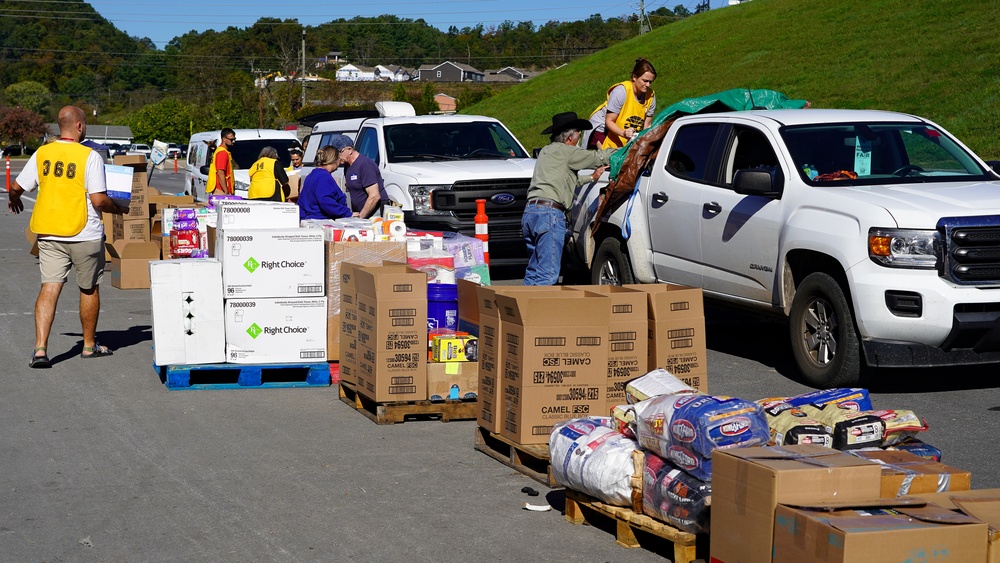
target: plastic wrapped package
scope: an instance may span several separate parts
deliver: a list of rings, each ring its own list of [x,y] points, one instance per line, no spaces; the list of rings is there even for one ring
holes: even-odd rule
[[[593,417],[568,421],[554,426],[549,441],[550,462],[554,479],[563,486],[592,496],[610,504],[621,506],[632,506],[632,490],[630,483],[635,471],[631,453],[639,449],[635,441],[612,429],[612,419],[608,417]]]
[[[407,259],[407,264],[413,268],[427,273],[428,277],[428,284],[456,284],[455,276],[454,259],[451,255],[443,251],[437,250],[423,250],[416,252],[408,252]]]
[[[820,407],[808,404],[802,406],[802,410],[815,420],[823,424],[833,436],[833,448],[840,450],[847,450],[881,446],[885,436],[885,423],[881,417],[868,411],[859,411],[832,403]]]
[[[668,459],[693,476],[706,481],[711,480],[711,454],[714,449],[766,445],[770,438],[770,432],[764,413],[759,405],[742,399],[720,396],[682,393],[657,397],[635,404],[637,438],[642,447]]]
[[[645,457],[643,477],[643,513],[652,517],[671,524],[681,530],[691,533],[705,533],[709,531],[709,509],[711,502],[711,484],[686,473],[668,461],[650,452],[646,452]]]
[[[612,417],[615,430],[633,439],[636,439],[635,428],[635,413],[633,405],[617,405],[612,410]]]
[[[942,462],[942,451],[938,448],[934,446],[917,439],[910,438],[885,449],[892,451],[892,450],[905,451],[922,458],[938,462]]]
[[[762,404],[770,430],[770,445],[814,444],[832,448],[833,440],[832,435],[823,424],[811,418],[801,409],[784,402]]]
[[[445,232],[443,238],[443,247],[446,252],[453,256],[455,268],[471,267],[485,264],[485,261],[482,241],[478,239],[457,233]]]
[[[658,368],[627,382],[625,391],[626,395],[626,401],[633,404],[658,396],[682,393],[695,393],[699,392],[674,376],[668,371],[662,368]]]
[[[893,446],[913,437],[929,428],[925,420],[921,419],[912,410],[875,410],[870,413],[880,417],[886,423],[885,434],[882,444],[883,447]]]
[[[832,403],[839,405],[843,408],[855,410],[873,410],[868,390],[861,388],[836,388],[827,390],[818,390],[783,400],[793,406],[799,407],[810,404],[819,407]]]

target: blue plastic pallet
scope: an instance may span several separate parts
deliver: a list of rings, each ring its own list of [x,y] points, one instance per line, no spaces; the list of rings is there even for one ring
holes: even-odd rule
[[[314,387],[319,386],[327,387],[331,385],[330,369],[328,362],[264,364],[234,364],[228,363],[218,364],[153,366],[159,376],[168,389],[176,390],[193,389],[244,389]]]

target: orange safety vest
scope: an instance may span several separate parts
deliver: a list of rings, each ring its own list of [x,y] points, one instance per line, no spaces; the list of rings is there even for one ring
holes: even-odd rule
[[[227,186],[223,187],[223,191],[227,194],[233,194],[234,181],[233,176],[234,163],[231,153],[222,145],[220,140],[220,144],[212,155],[211,158],[209,173],[206,186],[206,195],[210,195],[216,191],[217,187],[217,177],[216,158],[221,150],[229,156],[228,160],[229,164],[226,171],[225,170]]]
[[[39,235],[47,235],[67,237],[79,234],[86,226],[90,201],[85,183],[86,165],[92,149],[76,142],[68,143],[58,141],[43,146],[36,152],[36,161],[39,187],[38,194],[30,221],[30,230]]]
[[[623,128],[632,128],[637,132],[641,131],[644,126],[646,115],[655,98],[654,90],[650,89],[647,93],[644,102],[639,102],[635,97],[631,80],[626,80],[609,88],[608,97],[614,88],[620,85],[624,86],[626,91],[625,102],[615,122],[619,126]],[[628,140],[606,130],[606,138],[603,144],[602,148],[622,147]]]

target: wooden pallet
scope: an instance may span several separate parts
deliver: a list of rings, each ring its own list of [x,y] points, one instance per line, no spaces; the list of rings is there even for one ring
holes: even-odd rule
[[[402,423],[408,418],[438,418],[443,422],[476,419],[478,404],[476,400],[449,400],[433,402],[428,400],[419,401],[377,402],[358,392],[354,386],[341,380],[339,387],[339,394],[341,401],[353,407],[360,413],[379,425]]]
[[[589,524],[599,528],[602,520],[612,520],[615,525],[616,542],[626,548],[647,547],[636,534],[650,536],[671,542],[673,546],[673,563],[693,563],[699,561],[696,557],[696,547],[704,547],[698,545],[698,535],[684,532],[651,517],[637,513],[631,509],[609,505],[577,491],[565,489],[565,519],[574,524]]]
[[[528,445],[519,444],[500,435],[489,431],[481,426],[476,426],[475,449],[551,488],[560,486],[554,480],[551,469],[548,444]]]
[[[223,389],[313,387],[329,387],[331,383],[329,365],[326,361],[311,363],[254,364],[213,364],[152,366],[167,388],[172,390],[189,389]]]

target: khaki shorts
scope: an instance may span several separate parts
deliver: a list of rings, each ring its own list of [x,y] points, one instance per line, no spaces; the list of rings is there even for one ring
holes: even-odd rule
[[[75,267],[79,287],[84,290],[92,289],[101,283],[105,267],[105,252],[103,239],[88,241],[69,242],[40,239],[38,241],[41,283],[66,283],[71,268]]]

